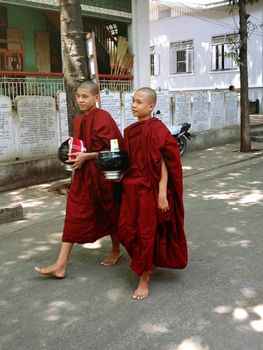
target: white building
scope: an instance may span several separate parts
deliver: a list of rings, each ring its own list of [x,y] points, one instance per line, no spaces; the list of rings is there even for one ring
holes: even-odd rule
[[[189,1],[189,5],[183,5],[176,1],[150,1],[150,38],[151,60],[151,85],[154,89],[159,87],[173,91],[219,90],[227,90],[231,84],[240,89],[240,76],[238,67],[234,59],[224,54],[232,50],[229,44],[240,40],[238,31],[239,21],[238,13],[229,14],[228,1],[219,1],[204,5],[194,6],[195,0]],[[249,38],[248,47],[249,91],[251,100],[259,100],[260,110],[263,114],[263,27],[259,27],[263,22],[263,8],[262,2],[248,7],[251,22],[256,25]],[[179,1],[184,4],[188,1]],[[205,1],[197,3],[207,3]]]

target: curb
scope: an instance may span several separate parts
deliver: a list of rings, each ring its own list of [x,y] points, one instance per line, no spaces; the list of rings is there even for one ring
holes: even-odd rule
[[[0,207],[0,224],[2,224],[19,220],[22,220],[23,218],[23,208],[21,204],[14,203],[4,207]]]
[[[259,151],[258,153],[249,157],[234,161],[232,161],[228,163],[223,163],[223,164],[208,168],[208,169],[201,170],[191,174],[185,174],[184,176],[185,178],[190,177],[204,173],[211,172],[209,171],[214,170],[226,167],[226,166],[233,165],[247,161],[248,161],[252,159],[259,158],[263,156],[263,151]]]

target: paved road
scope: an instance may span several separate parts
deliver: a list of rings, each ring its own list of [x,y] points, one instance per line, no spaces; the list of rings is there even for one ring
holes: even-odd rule
[[[63,280],[56,280],[39,276],[32,270],[35,264],[46,264],[52,262],[57,256],[63,220],[65,197],[47,190],[49,185],[44,184],[33,188],[13,191],[6,194],[6,200],[10,195],[15,201],[22,200],[27,220],[1,225],[0,277],[1,286],[0,301],[1,312],[0,323],[0,350],[36,350],[40,349],[57,350],[108,350],[263,350],[263,266],[262,243],[263,182],[262,178],[263,158],[257,157],[240,163],[223,166],[209,171],[195,171],[185,178],[185,196],[186,230],[189,243],[190,259],[188,267],[183,271],[158,270],[152,280],[150,298],[144,302],[131,300],[131,294],[137,283],[136,277],[128,268],[129,259],[125,253],[117,266],[113,268],[102,268],[99,263],[109,248],[109,240],[104,240],[100,249],[91,249],[75,246],[69,266],[69,276]],[[184,160],[186,171],[193,163],[190,156]]]

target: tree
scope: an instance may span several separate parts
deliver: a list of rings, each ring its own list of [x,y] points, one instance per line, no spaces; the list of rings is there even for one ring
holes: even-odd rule
[[[64,80],[67,99],[67,103],[69,127],[69,132],[72,136],[73,120],[78,111],[75,101],[75,94],[76,86],[82,81],[88,78],[88,70],[87,66],[83,31],[83,27],[80,0],[60,0],[60,14],[61,32],[62,50],[63,64]]]
[[[249,105],[248,82],[248,77],[247,54],[248,28],[248,20],[250,15],[247,12],[247,4],[253,4],[262,0],[229,0],[229,4],[232,10],[238,7],[239,15],[239,34],[240,34],[238,59],[240,70],[240,88],[241,90],[240,95],[241,117],[240,140],[240,152],[251,152],[250,122],[249,111]]]

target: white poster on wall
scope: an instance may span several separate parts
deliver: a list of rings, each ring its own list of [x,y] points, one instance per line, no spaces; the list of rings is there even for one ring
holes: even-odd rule
[[[196,92],[191,96],[193,96],[192,115],[192,130],[195,131],[201,131],[208,130],[209,128],[209,111],[208,96],[207,92]]]
[[[12,106],[11,99],[8,97],[4,96],[0,96],[0,157],[1,161],[12,160],[16,160],[15,144],[13,128]]]
[[[238,125],[238,96],[236,92],[229,92],[225,93],[225,121],[224,126]]]
[[[59,144],[61,144],[63,142],[68,139],[69,135],[68,116],[67,113],[67,107],[66,94],[64,91],[60,91],[57,95],[58,109],[58,122],[59,140]]]
[[[100,91],[101,108],[105,110],[109,113],[111,114],[117,125],[121,130],[122,127],[122,120],[121,115],[122,117],[121,108],[121,99],[120,92],[116,91],[115,92],[107,90]]]
[[[158,90],[156,91],[157,97],[156,105],[154,109],[153,114],[157,118],[161,120],[166,126],[169,126],[171,123],[170,101],[170,94],[169,90],[163,89],[165,90]]]
[[[18,143],[20,147],[19,154],[21,159],[35,158],[48,156],[56,154],[57,150],[58,140],[55,99],[51,97],[37,96],[18,96],[16,100],[18,120]]]
[[[211,92],[210,99],[210,129],[215,129],[222,128],[224,125],[224,93],[222,92]]]
[[[122,97],[123,99],[123,129],[132,124],[136,122],[137,122],[138,119],[137,118],[133,116],[131,108],[132,104],[132,98],[134,93],[132,92],[125,92]]]
[[[186,122],[191,123],[191,95],[189,94],[177,94],[176,92],[175,97],[175,113],[174,124],[178,124]]]

